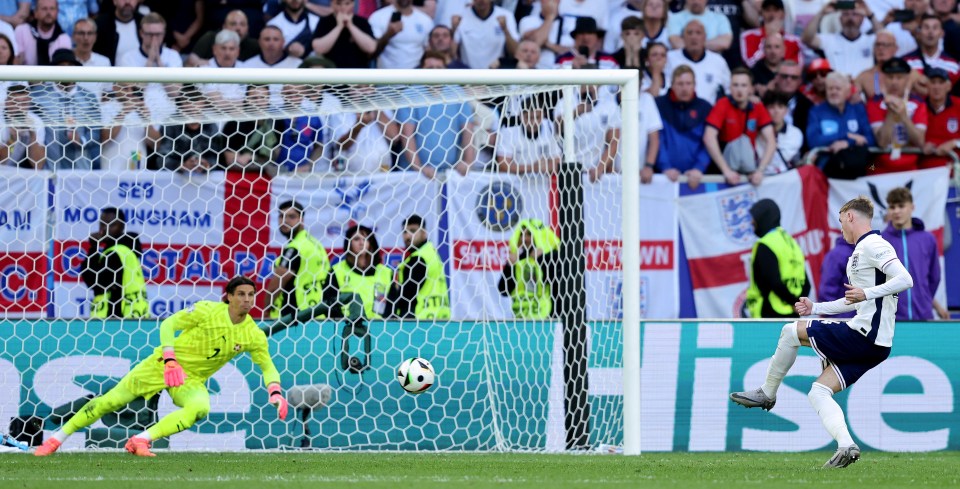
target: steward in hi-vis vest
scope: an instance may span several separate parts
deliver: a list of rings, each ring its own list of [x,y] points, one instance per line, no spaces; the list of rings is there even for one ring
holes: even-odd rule
[[[518,319],[545,319],[551,316],[553,306],[551,292],[549,266],[544,267],[544,257],[557,250],[559,246],[559,239],[555,233],[541,221],[534,219],[524,219],[519,222],[509,242],[510,252],[508,262],[503,266],[501,279],[498,283],[498,290],[500,294],[511,298],[514,317]]]
[[[450,305],[447,281],[443,263],[436,249],[427,239],[427,232],[423,218],[417,215],[410,215],[404,223],[403,237],[406,247],[406,256],[397,269],[395,282],[391,291],[390,302],[394,305],[393,316],[403,319],[450,319]]]
[[[279,231],[289,239],[281,255],[274,263],[274,273],[268,281],[265,289],[267,301],[267,317],[275,319],[293,314],[320,304],[328,287],[331,268],[327,251],[319,241],[309,234],[303,224],[304,209],[301,204],[293,201],[286,201],[279,206]]]
[[[751,318],[783,318],[798,317],[793,305],[801,298],[808,295],[810,290],[810,282],[805,270],[805,256],[797,243],[784,228],[780,227],[780,210],[776,203],[769,199],[762,199],[754,204],[750,210],[754,223],[754,231],[759,239],[754,245],[751,257],[751,279],[746,295],[746,308]]]
[[[147,299],[145,278],[140,260],[142,249],[138,235],[125,231],[126,217],[124,211],[111,207],[101,209],[99,230],[90,236],[89,241],[88,256],[81,265],[81,278],[93,294],[90,317],[95,318],[149,318],[149,303]]]
[[[388,296],[393,279],[393,271],[382,263],[380,247],[372,228],[360,225],[355,225],[348,228],[345,233],[342,258],[332,268],[333,272],[329,286],[337,293],[353,293],[359,295],[362,302],[365,317],[369,319],[379,319],[389,315]]]

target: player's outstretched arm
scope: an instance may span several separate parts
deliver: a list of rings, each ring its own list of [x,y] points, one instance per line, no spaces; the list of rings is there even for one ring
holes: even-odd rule
[[[177,313],[161,322],[160,329],[160,333],[162,352],[162,357],[164,364],[164,381],[166,386],[171,387],[177,387],[183,385],[186,377],[183,369],[176,359],[174,344],[176,337],[176,332],[184,330],[194,326],[197,322],[195,317],[198,313],[192,310],[184,310]]]
[[[279,373],[274,364],[270,355],[268,343],[265,334],[264,334],[256,347],[250,350],[252,359],[260,368],[269,393],[269,403],[277,407],[279,419],[284,420],[287,416],[289,408],[288,403],[282,394]]]
[[[886,276],[886,281],[882,284],[872,287],[867,288],[863,290],[866,300],[870,300],[902,292],[913,286],[913,280],[910,274],[899,259],[895,256],[882,265],[878,267]]]
[[[285,420],[288,414],[289,406],[287,400],[283,397],[281,388],[279,383],[271,383],[268,387],[268,391],[270,394],[269,399],[269,403],[275,406],[278,411],[278,416],[281,420]]]
[[[846,303],[845,299],[839,299],[835,301],[823,303],[815,303],[806,297],[801,297],[795,304],[795,310],[800,316],[819,315],[832,315],[847,312],[855,309],[855,305],[851,303]]]

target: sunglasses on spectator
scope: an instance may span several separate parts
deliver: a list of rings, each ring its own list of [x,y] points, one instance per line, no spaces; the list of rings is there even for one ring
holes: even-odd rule
[[[801,76],[800,75],[796,75],[779,73],[776,75],[781,78],[793,80],[800,80]]]

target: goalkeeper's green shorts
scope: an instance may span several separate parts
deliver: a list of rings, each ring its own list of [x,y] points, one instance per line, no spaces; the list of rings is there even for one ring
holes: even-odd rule
[[[159,354],[155,353],[133,368],[119,383],[137,397],[148,399],[165,390],[169,390],[171,397],[176,403],[181,394],[192,393],[199,390],[206,392],[206,379],[187,372],[183,386],[170,388],[165,384],[162,359]]]

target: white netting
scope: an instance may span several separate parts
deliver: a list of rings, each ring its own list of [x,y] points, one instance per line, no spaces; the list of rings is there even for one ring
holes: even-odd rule
[[[315,319],[270,331],[272,355],[297,409],[295,419],[278,422],[251,359],[244,355],[211,378],[211,413],[189,431],[170,438],[170,447],[216,449],[304,447],[308,448],[539,450],[622,442],[620,387],[622,294],[621,240],[621,110],[618,86],[574,87],[575,158],[564,158],[562,85],[344,85],[207,83],[7,82],[2,123],[3,155],[0,272],[0,329],[6,352],[0,363],[0,428],[37,419],[54,430],[91,395],[103,394],[157,345],[159,320],[200,300],[221,301],[225,282],[237,274],[253,277],[259,285],[257,319],[269,329],[276,264],[303,275],[315,269],[327,295],[298,294],[296,279],[279,287],[279,316],[357,292],[366,320]],[[175,408],[166,394],[108,417],[70,439],[67,446],[120,446],[126,438]],[[403,393],[395,379],[395,366],[411,355],[431,359],[439,374],[438,385],[421,397]],[[311,269],[303,253],[287,255],[299,225],[322,245],[334,268]],[[141,269],[129,270],[122,249],[131,250]],[[562,161],[580,159],[578,170]]]

